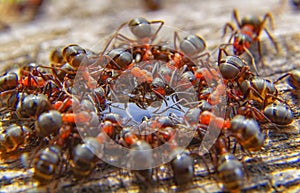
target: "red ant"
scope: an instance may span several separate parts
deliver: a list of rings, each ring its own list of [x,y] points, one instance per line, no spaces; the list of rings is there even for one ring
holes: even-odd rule
[[[214,125],[216,127],[220,129],[225,128],[230,128],[230,121],[228,120],[226,120],[213,114],[212,112],[207,111],[203,111],[199,116],[199,120],[200,124],[207,125],[208,125],[212,122]]]
[[[135,18],[131,20],[120,25],[116,31],[108,41],[102,53],[104,53],[110,45],[112,41],[117,39],[120,40],[126,41],[134,45],[138,43],[142,43],[142,45],[152,43],[153,41],[156,37],[158,33],[161,29],[164,24],[164,21],[160,20],[149,21],[144,18],[138,17],[140,18]],[[135,36],[136,40],[133,40],[127,37],[120,33],[120,30],[126,26],[127,24],[131,33]],[[159,24],[158,28],[153,32],[152,25],[157,23]]]
[[[262,31],[265,31],[271,41],[274,45],[276,50],[279,51],[278,46],[274,38],[267,28],[265,26],[268,19],[271,23],[271,27],[273,30],[274,26],[273,17],[271,13],[267,13],[264,15],[262,21],[260,18],[253,16],[249,16],[245,17],[240,20],[238,14],[238,12],[235,8],[233,11],[233,15],[234,19],[237,24],[238,29],[236,29],[232,23],[226,23],[224,27],[223,36],[227,33],[227,28],[230,28],[233,32],[229,40],[229,44],[224,44],[223,46],[233,45],[233,51],[235,55],[240,55],[244,53],[245,52],[250,56],[252,60],[252,64],[254,64],[254,57],[250,50],[249,50],[252,44],[256,42],[258,43],[258,51],[260,58],[263,63],[262,56],[262,49],[260,37]],[[233,39],[233,43],[230,43],[232,39]]]
[[[41,71],[40,68],[49,68],[49,67],[37,65],[33,63],[30,64],[21,68],[20,73],[20,78],[19,83],[18,90],[22,90],[26,89],[28,93],[29,92],[32,93],[39,92],[49,96],[47,97],[53,97],[51,96],[59,95],[61,92],[62,87],[62,83],[61,81],[56,75],[48,73],[44,71]]]

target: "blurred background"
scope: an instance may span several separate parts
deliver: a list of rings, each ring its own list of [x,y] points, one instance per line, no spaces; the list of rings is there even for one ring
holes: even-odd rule
[[[174,0],[129,0],[125,1],[113,0],[88,0],[84,1],[78,0],[67,0],[63,1],[47,0],[0,0],[0,63],[1,67],[17,63],[21,63],[25,60],[31,60],[43,62],[48,62],[47,54],[51,48],[72,43],[76,43],[81,45],[86,48],[95,48],[99,49],[99,45],[122,23],[134,17],[144,17],[150,20],[165,20],[165,25],[176,27],[191,33],[197,33],[205,38],[208,46],[211,47],[228,41],[228,37],[222,39],[222,28],[226,22],[233,21],[232,12],[235,7],[238,10],[241,17],[248,15],[255,15],[262,16],[267,12],[273,13],[276,29],[272,32],[276,36],[287,34],[295,34],[299,29],[300,24],[299,13],[289,0],[265,0],[263,3],[259,0],[248,1],[246,0],[235,1],[229,0],[212,0],[208,1],[190,0],[186,1]],[[266,36],[263,32],[262,39]]]

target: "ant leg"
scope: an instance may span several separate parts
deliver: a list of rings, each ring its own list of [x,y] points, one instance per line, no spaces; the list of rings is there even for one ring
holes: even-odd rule
[[[181,40],[177,31],[175,31],[174,34],[174,40],[173,38],[174,45],[174,49],[177,50],[178,50],[177,43],[176,45],[177,41],[175,40],[178,40],[178,42],[181,42]]]
[[[178,79],[176,76],[177,79],[175,80],[173,79],[175,79],[175,75],[178,73],[180,73],[181,76],[182,73],[177,71],[177,70],[178,69],[174,70],[172,74],[170,79],[169,84],[171,87],[175,87],[177,85],[173,85],[173,82],[176,81],[178,81]]]
[[[151,38],[151,42],[155,39],[158,33],[161,29],[164,24],[164,21],[160,20],[156,20],[149,22],[152,24],[156,23],[160,23],[159,27],[158,28],[152,36]]]
[[[45,66],[39,65],[36,67],[41,68],[42,68],[54,70],[58,70],[63,72],[67,74],[76,74],[76,72],[75,71],[71,71],[69,70],[63,69],[59,67],[49,66]],[[58,76],[57,75],[56,71],[55,74],[53,72],[54,76]]]
[[[287,77],[290,76],[290,73],[287,73],[281,76],[275,81],[273,83],[275,84],[281,80],[282,80]]]
[[[55,84],[61,88],[62,88],[62,87],[61,83],[57,77],[57,76],[54,75],[53,77],[52,74],[47,74],[46,73],[46,76],[41,72],[38,70],[37,71],[42,78],[45,82],[45,83],[50,81],[50,78],[52,78],[51,79]],[[46,77],[47,76],[48,75],[49,78],[50,76],[49,80],[48,81]],[[36,68],[40,67],[41,66],[37,66]]]
[[[224,49],[228,46],[233,44],[221,44],[219,49],[218,60],[218,65],[219,65],[222,58],[222,51],[227,57],[229,55],[227,51]]]
[[[50,96],[53,96],[52,87],[53,89],[52,84],[52,82],[50,81],[46,81],[45,86],[43,86],[42,93],[43,94],[49,97],[50,99]]]
[[[249,88],[244,96],[246,96],[246,98],[249,97],[250,91],[253,91],[263,102],[265,100],[257,90],[251,85],[250,84]]]
[[[239,28],[241,28],[242,24],[241,26],[240,19],[239,18],[237,9],[234,9],[233,12],[233,17]]]
[[[262,50],[262,46],[260,41],[257,41],[258,45],[258,49],[259,59],[261,61],[263,68],[265,65],[263,58]]]
[[[28,82],[29,80],[28,85],[29,87],[32,86],[31,83],[31,77],[32,79],[36,85],[36,87],[37,87],[39,92],[41,92],[42,91],[40,87],[38,86],[40,85],[36,77],[31,73],[29,73],[28,78]]]
[[[258,32],[258,37],[259,37],[262,30],[263,29],[266,33],[273,44],[277,52],[279,52],[279,47],[271,33],[269,32],[268,28],[264,27],[266,22],[268,21],[270,22],[270,26],[273,31],[274,29],[274,21],[273,17],[271,13],[266,13],[261,23],[259,33]]]
[[[287,103],[288,102],[272,94],[268,93],[267,95],[266,93],[265,103],[265,107],[267,105],[267,101],[268,97],[272,97],[272,98],[277,100],[280,101],[280,102],[285,104],[288,105]]]
[[[267,122],[272,124],[277,130],[281,130],[276,126],[277,125],[273,123],[269,118],[264,115],[264,113],[263,113],[255,107],[253,106],[248,110],[252,110],[251,113],[253,118],[260,120],[258,119],[263,118],[267,121]]]
[[[207,67],[210,72],[210,68],[208,67],[211,55],[209,52],[205,52],[205,53],[199,55],[192,59],[194,59],[195,60],[201,58],[205,56],[207,56],[206,60],[205,58],[206,63],[203,63],[202,59],[201,61],[200,59],[202,66],[203,66]]]
[[[198,159],[199,157],[202,161],[204,165],[207,170],[208,174],[213,174],[213,171],[211,171],[209,165],[204,156],[205,155],[201,155],[197,152],[193,151],[189,154],[194,157],[196,158],[194,159],[198,161],[197,157]],[[212,160],[210,153],[208,153],[208,155]]]
[[[118,33],[115,38],[122,41],[134,42],[135,41],[131,39],[122,34]]]
[[[222,37],[224,37],[226,35],[228,27],[230,29],[232,33],[231,34],[231,38],[230,36],[229,42],[230,42],[233,36],[236,32],[236,30],[233,24],[228,22],[227,22],[223,28],[223,32]]]
[[[230,153],[235,154],[237,150],[237,141],[235,140],[232,148],[232,152]]]
[[[170,109],[174,109],[184,113],[184,112],[179,105],[180,105],[180,102],[184,101],[184,99],[180,99],[180,100],[174,103],[170,106],[169,106],[163,110],[159,112],[158,111],[162,108],[160,107],[159,107],[152,113],[157,114],[161,114],[169,110]],[[165,100],[166,104],[167,105],[168,105],[166,101]],[[173,107],[175,106],[178,108]]]
[[[265,24],[267,21],[268,20],[269,20],[271,29],[274,30],[274,19],[272,14],[268,12],[268,13],[265,14],[262,21],[260,25],[260,28],[263,29]]]
[[[271,41],[275,48],[277,52],[280,52],[280,49],[278,44],[275,40],[275,39],[272,34],[271,34],[267,28],[264,29],[264,30]]]
[[[253,68],[257,76],[258,74],[257,68],[255,63],[255,59],[253,55],[250,50],[245,47],[246,48],[244,48],[246,53],[250,56],[251,60],[251,65]],[[261,45],[259,42],[259,47],[260,59],[262,60],[262,64],[263,63],[261,51]]]
[[[117,28],[115,33],[109,38],[105,45],[106,45],[102,51],[100,52],[102,56],[105,52],[106,52],[109,46],[110,46],[114,39],[118,38],[118,36],[122,38],[126,38],[124,39],[127,40],[130,42],[134,41],[130,39],[119,33],[119,32],[124,26],[128,24],[128,22],[125,22],[123,23]]]

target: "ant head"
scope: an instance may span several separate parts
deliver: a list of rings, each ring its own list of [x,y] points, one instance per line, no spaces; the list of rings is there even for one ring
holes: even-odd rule
[[[245,48],[247,49],[250,48],[251,43],[253,42],[252,38],[248,35],[247,34],[237,33],[236,35],[235,33],[234,40],[234,54],[237,55],[241,55],[243,52],[244,54]]]

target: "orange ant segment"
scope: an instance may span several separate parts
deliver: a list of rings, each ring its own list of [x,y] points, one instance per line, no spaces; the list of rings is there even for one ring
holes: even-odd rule
[[[151,135],[145,135],[140,137],[145,141],[150,144],[154,141],[154,139],[153,135],[149,134]]]
[[[57,101],[52,105],[55,110],[57,110],[62,106],[63,102],[61,101]]]
[[[141,83],[145,82],[150,83],[153,81],[153,78],[151,73],[145,70],[141,70],[140,68],[136,67],[135,67],[131,69],[131,74],[135,77],[136,77],[138,82]]]
[[[238,38],[238,35],[236,35],[233,43],[234,51],[237,55],[241,55],[239,54],[246,52],[246,49],[249,49],[251,45],[252,44],[248,41],[246,41],[242,44],[244,45],[241,45],[240,40],[240,38]]]
[[[221,138],[217,140],[215,144],[217,148],[218,153],[221,155],[227,154],[228,153],[228,149],[225,147],[227,147],[226,142],[224,138]]]
[[[75,116],[75,120],[78,122],[89,122],[91,118],[92,117],[88,114],[90,113],[84,112],[79,112],[81,113],[76,113]]]
[[[143,71],[138,67],[134,67],[132,68],[131,69],[131,74],[136,77],[144,75],[145,72],[141,72]]]
[[[130,132],[129,132],[125,134],[124,139],[125,143],[130,146],[133,144],[134,144],[139,140],[137,136],[134,134]]]
[[[151,128],[156,129],[156,128],[160,128],[161,126],[161,125],[158,121],[154,121],[151,125]]]
[[[195,77],[200,80],[205,80],[209,81],[218,80],[219,78],[219,74],[220,74],[216,69],[200,68],[193,68]]]
[[[45,84],[47,82],[40,77],[36,78],[27,77],[23,78],[21,81],[20,79],[20,84],[22,84],[27,87],[31,86],[41,88],[39,87],[43,87]]]
[[[229,129],[231,127],[231,123],[230,120],[224,120],[223,128],[225,129]]]
[[[218,117],[214,117],[213,120],[214,126],[216,126],[218,128],[223,128],[224,126],[224,122],[226,121],[222,118]]]
[[[199,117],[199,120],[201,124],[208,125],[209,125],[211,121],[212,122],[216,128],[222,129],[225,128],[230,128],[230,121],[228,120],[224,120],[223,118],[215,116],[212,112],[206,111],[205,111],[201,113]]]
[[[102,129],[104,133],[105,133],[109,136],[112,136],[114,132],[114,127],[112,122],[110,121],[104,121],[104,122],[101,126]]]
[[[66,123],[70,123],[81,122],[79,123],[89,122],[91,118],[89,114],[86,112],[82,112],[78,113],[68,113],[62,114],[62,121]]]
[[[57,143],[57,145],[61,146],[59,147],[63,146],[65,139],[69,137],[71,133],[71,128],[69,127],[62,127],[59,131],[59,135]]]
[[[131,69],[131,74],[135,76],[135,77],[139,77],[145,75],[146,73],[146,71],[139,69],[141,68],[135,67]]]
[[[144,60],[142,61],[153,60],[154,58],[154,57],[150,49],[150,46],[149,45],[145,45],[145,50],[146,50],[144,54],[142,59]]]
[[[208,111],[205,111],[201,113],[199,117],[199,120],[201,124],[209,125],[209,124],[213,117],[214,117],[216,116],[212,113]]]
[[[218,85],[215,90],[215,91],[210,94],[208,98],[208,100],[207,98],[209,104],[214,105],[221,103],[221,97],[224,96],[226,88],[225,84],[221,84],[223,83],[219,84]]]
[[[195,69],[194,67],[194,74],[197,79],[199,79],[203,80],[207,77],[208,78],[212,78],[205,75],[210,73],[208,73],[208,69],[206,68],[199,68]]]
[[[60,111],[60,112],[64,112],[73,105],[73,100],[69,98],[65,99],[65,101],[57,101],[52,105],[54,109]]]
[[[183,66],[183,62],[182,59],[183,61],[183,56],[181,54],[177,53],[175,53],[171,60],[170,59],[169,65],[173,67],[180,68]]]
[[[66,129],[61,129],[59,133],[60,133],[60,137],[63,138],[64,138],[68,137],[71,132],[71,129],[69,128],[64,128]]]
[[[165,96],[166,92],[165,94],[165,89],[160,87],[156,88],[152,88],[152,90],[156,93],[160,94],[161,96]]]
[[[66,123],[75,123],[75,114],[71,113],[65,113],[67,114],[62,114],[62,121]]]
[[[174,149],[178,148],[178,144],[175,139],[174,141],[173,138],[170,140],[168,140],[168,147],[172,150],[176,150]]]
[[[163,129],[164,130],[160,132],[162,136],[165,141],[171,141],[173,139],[176,132],[175,131],[172,127],[167,127]]]

